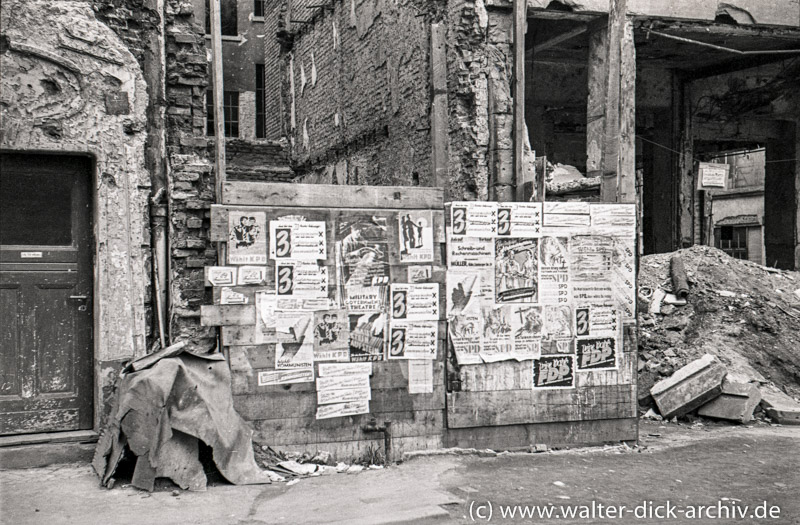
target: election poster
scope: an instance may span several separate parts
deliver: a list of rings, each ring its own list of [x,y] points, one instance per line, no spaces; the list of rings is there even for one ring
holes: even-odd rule
[[[326,223],[322,221],[298,221],[274,220],[269,222],[269,257],[277,261],[284,260],[309,261],[325,260],[327,255]]]
[[[452,270],[447,272],[446,281],[446,317],[451,318],[461,315],[467,312],[477,313],[480,309],[480,305],[482,296],[481,291],[481,273],[474,271],[460,271]]]
[[[258,386],[264,386],[297,383],[310,382],[314,381],[313,368],[305,368],[294,370],[274,370],[260,371],[257,376]]]
[[[439,320],[439,283],[416,284],[400,283],[393,283],[391,287],[391,317],[395,320],[422,321]]]
[[[519,361],[538,358],[541,354],[541,342],[543,327],[543,321],[542,307],[538,305],[511,305],[510,323],[513,336],[513,354],[515,359]]]
[[[571,294],[569,270],[569,237],[560,237],[546,236],[541,239],[540,278],[540,298],[542,304],[558,305],[571,302]]]
[[[543,356],[533,361],[533,389],[558,389],[573,388],[575,382],[574,359],[573,355],[565,355],[563,356]]]
[[[384,347],[387,318],[386,314],[379,312],[360,314],[349,314],[350,341],[349,346],[351,362],[380,361],[384,360]]]
[[[434,261],[433,226],[433,213],[428,210],[402,211],[398,216],[400,260],[403,263],[430,262]]]
[[[261,285],[266,284],[267,280],[268,268],[265,266],[240,266],[238,269],[237,285]]]
[[[220,291],[220,297],[219,304],[223,305],[244,304],[248,304],[248,297],[243,293],[237,291],[232,288],[228,287],[222,287]]]
[[[230,210],[228,217],[228,263],[236,265],[267,265],[267,240],[266,217],[265,212]]]
[[[340,273],[339,283],[346,291],[352,287],[362,286],[366,287],[387,285],[389,281],[389,253],[388,218],[367,214],[354,214],[340,217],[337,223],[336,234],[337,266]]]
[[[407,267],[407,279],[409,283],[421,283],[426,282],[430,280],[432,275],[432,265],[413,265]]]
[[[601,337],[597,338],[579,338],[576,343],[577,349],[578,371],[591,370],[612,370],[617,368],[616,358],[617,354],[617,340],[613,337]]]
[[[369,401],[366,400],[352,402],[321,405],[317,406],[316,419],[325,419],[337,417],[342,417],[369,413]]]
[[[493,362],[505,360],[514,359],[513,350],[513,337],[511,325],[511,306],[502,306],[484,305],[482,308],[483,324],[481,358],[485,362]]]
[[[497,238],[495,242],[495,299],[497,303],[521,302],[532,303],[538,302],[539,282],[539,260],[538,239],[505,239]]]
[[[453,202],[451,206],[451,231],[453,236],[486,237],[494,237],[497,232],[497,203],[493,202],[473,201],[466,202]]]
[[[454,317],[449,321],[448,326],[450,340],[453,347],[458,365],[474,364],[478,364],[482,362],[480,355],[481,349],[481,339],[483,328],[483,319],[481,311],[473,313],[464,313]]]
[[[607,304],[603,305],[580,306],[575,308],[575,335],[578,337],[590,337],[605,336],[616,337],[619,332],[620,322],[620,316],[618,310],[614,305]]]
[[[542,222],[542,203],[528,202],[530,203],[502,203],[498,204],[497,217],[497,237],[505,237],[537,238],[541,236]]]
[[[433,393],[433,362],[430,360],[408,360],[408,394],[420,394]]]
[[[543,311],[544,317],[543,324],[542,355],[557,354],[569,354],[574,353],[573,308],[568,305],[543,305]]]
[[[329,278],[328,267],[311,262],[285,260],[277,262],[275,266],[275,274],[276,292],[279,297],[286,298],[328,298]]]
[[[438,321],[414,321],[392,320],[390,324],[388,350],[388,359],[425,359],[432,360],[436,358],[436,354],[438,335]]]
[[[214,266],[212,267],[205,267],[206,280],[213,286],[232,286],[236,284],[237,278],[237,267],[220,267]]]
[[[447,250],[448,248],[448,268],[453,269],[492,269],[494,266],[495,255],[494,248],[494,239],[490,237],[471,237],[448,235]]]
[[[290,369],[313,368],[313,313],[309,312],[285,311],[275,311],[275,318],[277,343],[276,348],[276,369]]]
[[[323,310],[314,312],[314,326],[313,330],[314,344],[314,362],[329,361],[349,362],[349,322],[347,310],[336,309],[338,310]]]

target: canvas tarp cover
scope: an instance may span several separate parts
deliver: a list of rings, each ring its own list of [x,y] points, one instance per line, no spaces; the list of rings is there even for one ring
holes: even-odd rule
[[[223,357],[218,354],[200,356],[184,353],[177,356],[161,359],[150,368],[122,375],[119,382],[115,406],[96,449],[93,465],[104,485],[108,486],[126,447],[137,456],[132,485],[153,491],[155,477],[168,477],[184,489],[205,490],[206,477],[198,457],[198,439],[212,448],[214,461],[220,473],[230,482],[236,484],[269,483],[269,477],[256,466],[252,445],[252,431],[234,409],[229,368]]]

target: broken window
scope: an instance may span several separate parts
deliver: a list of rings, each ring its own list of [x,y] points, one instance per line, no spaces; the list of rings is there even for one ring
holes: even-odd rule
[[[255,92],[256,116],[256,128],[255,132],[256,138],[266,138],[266,121],[265,98],[266,94],[265,89],[265,64],[256,64]]]
[[[224,128],[226,137],[239,137],[239,92],[235,91],[225,91],[223,95]],[[215,132],[213,91],[209,89],[206,93],[207,127],[207,135],[214,136]]]
[[[237,16],[238,16],[236,0],[219,0],[221,25],[221,34],[224,36],[238,36],[238,23]],[[211,31],[210,21],[211,19],[210,12],[210,4],[209,0],[205,0],[205,33],[210,35]]]
[[[748,260],[748,245],[747,241],[748,235],[748,227],[723,226],[716,229],[715,240],[716,247],[720,249],[736,259]]]

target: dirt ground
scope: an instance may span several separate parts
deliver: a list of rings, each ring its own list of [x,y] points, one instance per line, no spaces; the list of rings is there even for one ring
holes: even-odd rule
[[[492,457],[453,455],[423,456],[389,468],[352,474],[338,474],[301,479],[291,485],[284,483],[256,486],[213,485],[205,492],[183,492],[168,487],[150,494],[121,484],[111,490],[101,489],[89,465],[55,465],[46,468],[0,471],[0,522],[11,525],[44,524],[184,525],[189,524],[235,525],[337,523],[360,524],[391,523],[627,523],[800,523],[800,428],[756,423],[747,427],[713,423],[675,424],[641,420],[639,447],[611,446],[528,454],[502,454]],[[612,518],[534,519],[503,518],[501,505],[554,505],[553,510],[561,513],[561,506],[585,507],[610,505],[665,513],[668,500],[676,519],[638,519],[633,512]],[[745,519],[688,519],[686,509],[711,505],[715,517],[717,507],[737,508],[747,513]],[[759,520],[749,516],[765,503],[779,519]],[[487,521],[488,503],[492,505],[492,519]]]

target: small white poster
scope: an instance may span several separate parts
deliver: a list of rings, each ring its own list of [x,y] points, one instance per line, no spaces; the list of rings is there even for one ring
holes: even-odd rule
[[[316,419],[325,419],[337,417],[342,417],[369,413],[369,401],[364,400],[360,401],[345,403],[337,403],[317,406]]]
[[[333,390],[317,390],[317,401],[318,405],[321,405],[337,403],[345,403],[365,401],[371,400],[371,390],[369,387],[366,388],[337,389]]]
[[[410,284],[404,283],[396,283],[391,285],[391,318],[397,320],[407,320],[412,321],[439,320],[439,283]]]
[[[494,239],[489,237],[469,237],[449,235],[447,244],[448,250],[448,258],[447,263],[449,268],[462,268],[466,269],[483,268],[493,268],[495,255],[494,248]]]
[[[237,268],[235,267],[219,267],[214,266],[205,268],[207,281],[213,286],[232,286],[236,284]]]
[[[279,260],[314,261],[327,259],[326,225],[324,221],[270,221],[270,235],[269,252],[272,259]]]
[[[258,386],[264,386],[297,383],[310,382],[314,381],[313,369],[307,367],[306,369],[288,370],[274,370],[260,371],[258,374]]]
[[[724,189],[726,186],[730,169],[730,164],[714,163],[709,163],[701,162],[699,165],[698,190],[711,189]]]
[[[433,393],[433,361],[429,360],[408,360],[408,390],[409,394],[420,394]]]
[[[228,217],[228,260],[229,264],[237,264],[262,265],[267,263],[266,226],[266,213],[247,210],[230,210]]]
[[[542,304],[568,304],[571,300],[571,292],[569,274],[569,237],[562,237],[546,236],[541,239],[540,252],[540,292],[539,299]]]
[[[276,369],[313,368],[314,347],[313,342],[313,313],[309,312],[285,311],[275,311],[276,323],[276,334],[278,342],[276,346]]]
[[[404,263],[411,262],[425,262],[434,260],[433,225],[432,211],[414,211],[400,212],[398,217],[400,252],[400,261]]]
[[[368,376],[372,374],[372,362],[364,362],[362,363],[330,364],[318,364],[318,373],[320,377],[342,376],[357,375],[366,375]]]
[[[238,292],[229,287],[222,287],[220,293],[220,299],[219,304],[223,305],[242,304],[248,304],[248,297],[243,293]]]
[[[266,266],[240,266],[238,269],[237,285],[261,285],[266,284],[268,270]]]
[[[534,238],[541,236],[542,220],[542,203],[504,203],[498,204],[497,219],[497,237],[511,237]]]

